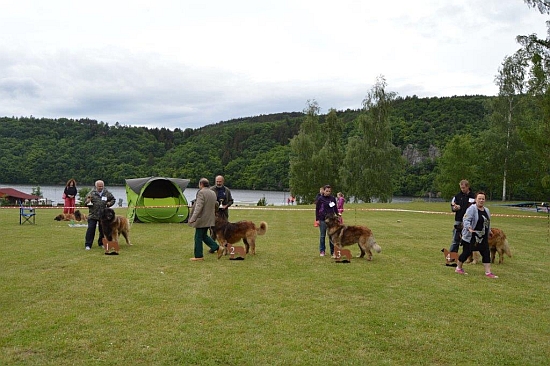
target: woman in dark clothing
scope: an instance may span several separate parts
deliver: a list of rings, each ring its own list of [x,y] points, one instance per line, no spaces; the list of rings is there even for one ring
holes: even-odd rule
[[[67,183],[65,187],[63,195],[64,203],[64,208],[63,213],[66,214],[74,214],[75,209],[76,197],[77,193],[76,182],[74,179],[70,179]]]

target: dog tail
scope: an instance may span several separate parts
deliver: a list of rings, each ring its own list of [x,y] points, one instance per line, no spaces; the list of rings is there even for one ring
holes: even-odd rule
[[[264,221],[263,221],[259,223],[261,224],[256,229],[258,235],[263,235],[267,232],[268,226],[266,222]]]
[[[504,243],[503,248],[504,253],[510,257],[511,259],[512,255],[511,252],[507,239],[504,239]]]
[[[381,248],[376,242],[374,238],[375,237],[371,235],[369,239],[369,246],[378,253],[380,253],[382,249]]]

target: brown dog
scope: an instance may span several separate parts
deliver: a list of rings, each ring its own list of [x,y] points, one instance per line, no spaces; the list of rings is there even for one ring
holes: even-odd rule
[[[511,258],[512,256],[508,242],[506,236],[502,230],[497,228],[491,228],[491,234],[488,241],[489,247],[491,254],[491,263],[494,263],[496,254],[497,251],[499,254],[499,264],[502,264],[504,260],[504,253]]]
[[[264,235],[267,231],[267,222],[261,221],[258,227],[251,221],[240,221],[235,223],[231,223],[219,215],[216,215],[215,225],[213,229],[213,239],[218,241],[219,245],[224,247],[223,254],[227,254],[227,244],[234,244],[242,240],[245,246],[247,255],[250,251],[251,255],[255,255],[256,235]]]
[[[494,263],[497,251],[499,254],[499,264],[502,264],[504,260],[504,254],[508,255],[511,259],[512,256],[508,242],[505,233],[501,229],[495,228],[491,228],[489,237],[488,242],[490,253],[491,263]],[[476,264],[481,262],[481,257],[479,251],[473,251],[471,256],[466,260],[466,263]]]
[[[73,214],[68,214],[62,213],[58,215],[54,218],[54,220],[59,221],[68,221],[75,220],[75,215]]]
[[[83,213],[82,213],[78,210],[77,209],[74,213],[74,215],[75,221],[80,222],[87,222],[87,215]]]
[[[381,247],[376,242],[371,230],[365,226],[349,226],[340,224],[338,215],[328,215],[325,220],[328,229],[328,233],[334,245],[339,247],[339,248],[357,243],[362,253],[357,257],[362,258],[367,254],[366,260],[372,260],[372,254],[371,249],[379,253],[381,252]]]
[[[103,232],[105,238],[110,242],[118,242],[118,238],[120,233],[125,238],[127,245],[131,245],[129,238],[129,223],[127,218],[119,215],[116,215],[114,210],[110,208],[103,209],[100,219],[101,225]]]

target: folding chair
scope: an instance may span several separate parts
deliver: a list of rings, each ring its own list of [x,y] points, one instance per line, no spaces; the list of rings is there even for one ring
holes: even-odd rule
[[[26,207],[22,205],[24,204],[20,204],[20,225],[21,225],[27,222],[30,224],[35,224],[35,218],[36,214],[35,209],[31,207]]]

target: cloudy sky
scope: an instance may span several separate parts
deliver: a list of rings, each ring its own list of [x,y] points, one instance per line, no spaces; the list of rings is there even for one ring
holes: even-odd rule
[[[357,109],[378,75],[385,75],[389,90],[404,96],[496,95],[494,78],[504,57],[518,49],[515,36],[536,33],[543,39],[546,35],[545,16],[530,8],[521,0],[466,0],[451,2],[436,0],[404,0],[384,1],[362,0],[279,0],[275,1],[189,0],[78,1],[72,0],[0,0],[0,116],[28,116],[54,118],[90,118],[112,124],[171,128],[194,128],[229,119],[281,112],[303,111],[308,100],[317,100],[323,114],[330,109]]]

